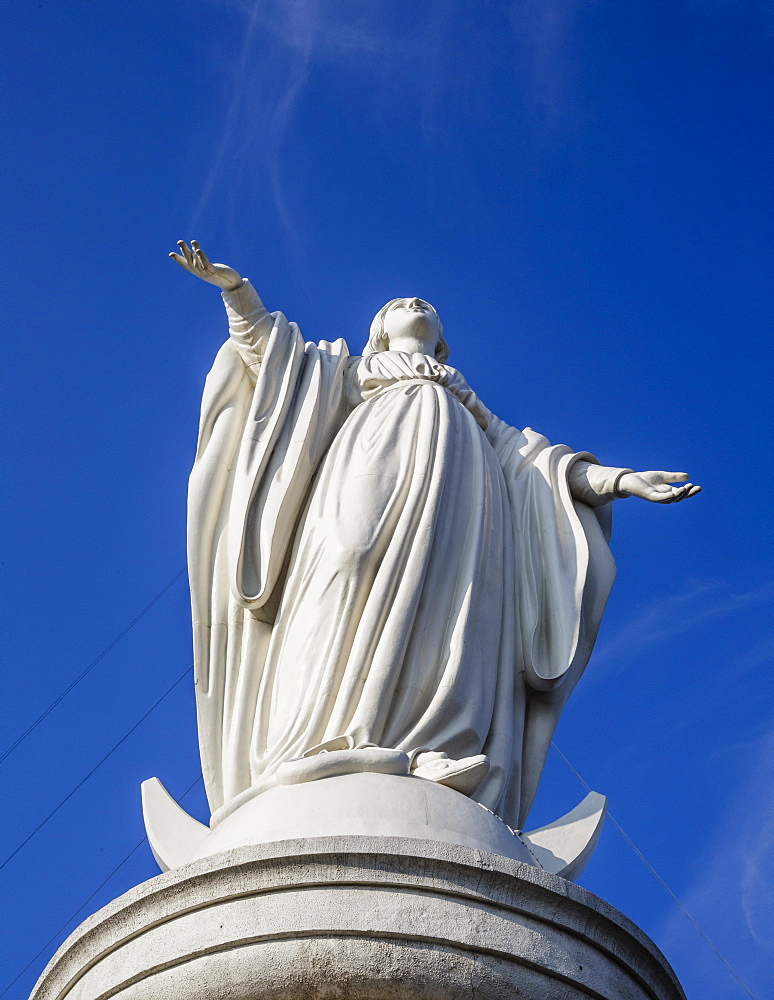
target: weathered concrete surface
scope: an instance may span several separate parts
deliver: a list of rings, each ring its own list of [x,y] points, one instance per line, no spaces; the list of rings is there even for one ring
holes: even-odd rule
[[[235,849],[173,870],[141,884],[85,921],[62,946],[39,980],[30,1000],[272,1000],[501,1000],[516,997],[544,1000],[603,998],[607,1000],[685,1000],[670,967],[649,939],[617,910],[575,885],[524,863],[460,846],[402,839],[351,836],[286,842]]]

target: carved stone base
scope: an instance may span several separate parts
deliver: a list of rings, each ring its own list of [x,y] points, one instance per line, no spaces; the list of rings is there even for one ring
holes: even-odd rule
[[[168,872],[138,886],[85,921],[62,946],[39,980],[30,1000],[281,1000],[503,1000],[521,996],[530,1000],[684,1000],[684,994],[666,960],[639,929],[609,905],[566,880],[517,861],[465,847],[425,841],[353,836],[275,843],[223,852]]]

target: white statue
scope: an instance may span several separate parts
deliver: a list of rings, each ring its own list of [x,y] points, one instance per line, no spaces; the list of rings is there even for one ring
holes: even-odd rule
[[[449,352],[436,311],[420,298],[395,298],[376,315],[363,356],[350,356],[344,340],[308,342],[282,313],[268,313],[250,284],[230,267],[210,263],[195,241],[172,257],[191,273],[222,288],[231,331],[207,379],[189,499],[189,565],[192,594],[198,715],[204,776],[214,821],[276,783],[284,765],[322,749],[376,747],[406,753],[412,773],[465,791],[512,825],[521,827],[531,804],[558,716],[589,658],[616,568],[608,548],[610,501],[620,495],[668,504],[698,493],[686,474],[601,467],[591,455],[550,443],[532,429],[515,430],[490,412],[456,370],[445,364]]]

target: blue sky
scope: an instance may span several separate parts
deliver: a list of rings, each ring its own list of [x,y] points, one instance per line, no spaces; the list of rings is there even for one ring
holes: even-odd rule
[[[774,869],[774,687],[771,680],[771,315],[774,10],[768,0],[501,0],[339,0],[176,0],[107,4],[23,0],[3,6],[4,229],[3,502],[4,655],[1,750],[13,742],[184,566],[185,496],[203,379],[225,331],[219,295],[165,258],[177,238],[197,238],[211,255],[249,275],[270,309],[281,308],[312,339],[343,337],[358,351],[374,312],[390,297],[415,294],[433,301],[443,318],[453,363],[501,418],[596,454],[604,464],[688,470],[705,492],[677,507],[619,502],[613,539],[619,572],[595,655],[560,724],[556,742],[591,787],[608,795],[613,815],[760,999],[774,975],[774,924],[770,902]],[[4,995],[23,999],[58,942],[86,915],[157,871],[146,844],[107,879],[143,836],[138,783],[155,774],[179,797],[199,776],[192,688],[186,677],[0,871],[6,927],[0,965],[0,993],[53,935],[55,939]],[[2,764],[4,811],[1,857],[6,858],[191,665],[187,589],[182,576]],[[610,823],[581,882],[639,923],[673,962],[691,1000],[748,996]],[[575,805],[585,791],[556,753],[547,767],[530,826],[551,820]],[[205,819],[202,786],[194,785],[183,804]]]

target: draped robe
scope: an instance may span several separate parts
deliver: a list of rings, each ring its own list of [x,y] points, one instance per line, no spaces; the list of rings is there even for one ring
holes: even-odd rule
[[[189,549],[197,703],[203,771],[214,824],[251,796],[273,785],[280,764],[337,735],[408,752],[420,747],[446,752],[452,759],[485,752],[492,767],[474,797],[514,826],[524,823],[559,714],[588,659],[615,571],[607,543],[607,505],[592,508],[572,497],[571,472],[576,462],[595,462],[592,456],[550,443],[531,429],[515,430],[490,413],[456,370],[424,355],[388,351],[352,358],[343,341],[308,343],[281,313],[268,314],[248,284],[225,297],[232,328],[206,382],[197,454],[189,489]]]

